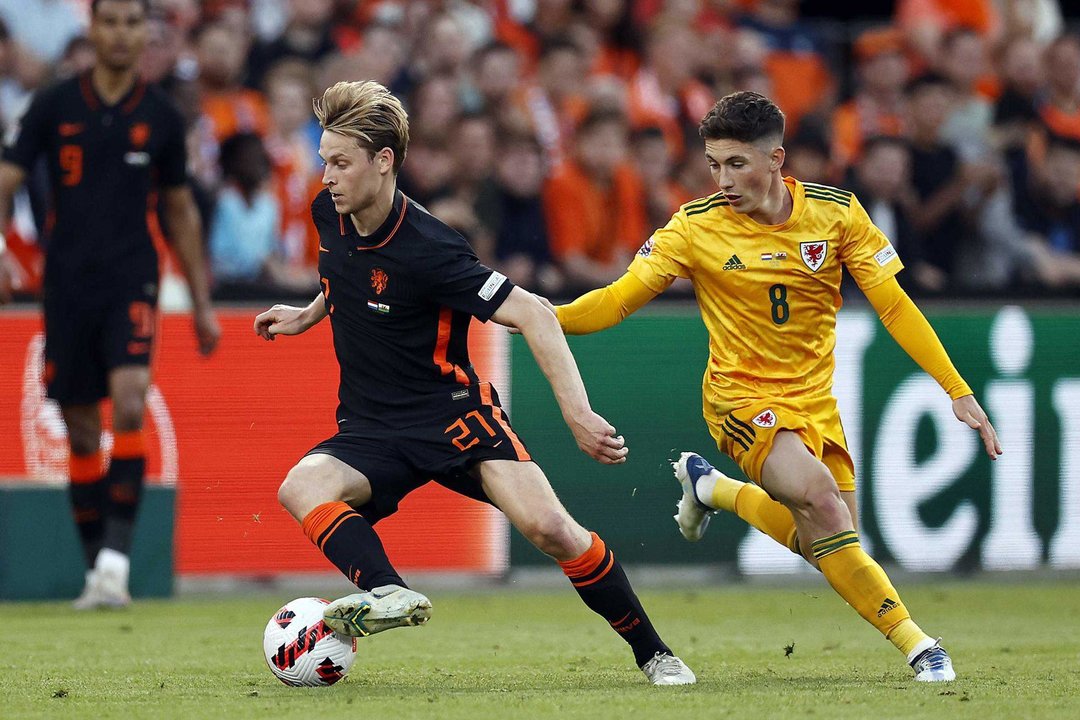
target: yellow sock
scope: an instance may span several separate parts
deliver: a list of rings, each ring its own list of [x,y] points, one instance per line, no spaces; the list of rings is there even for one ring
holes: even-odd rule
[[[812,546],[821,571],[835,591],[865,619],[881,632],[906,656],[920,643],[930,639],[911,619],[909,613],[883,569],[862,549],[854,530],[843,532],[814,541]]]
[[[801,554],[798,544],[796,527],[793,516],[788,508],[771,498],[763,489],[751,483],[741,483],[742,487],[736,493],[731,510],[746,522],[767,535],[796,554]],[[714,489],[714,499],[717,494]]]

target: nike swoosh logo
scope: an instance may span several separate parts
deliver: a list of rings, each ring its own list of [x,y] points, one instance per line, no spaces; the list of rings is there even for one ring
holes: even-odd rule
[[[344,423],[347,422],[347,419],[342,419],[337,421],[339,425]]]
[[[326,248],[320,244],[319,247],[319,251],[322,252],[329,253],[330,251]]]
[[[501,440],[496,443],[492,446],[495,448],[499,447],[502,443],[503,441]]]

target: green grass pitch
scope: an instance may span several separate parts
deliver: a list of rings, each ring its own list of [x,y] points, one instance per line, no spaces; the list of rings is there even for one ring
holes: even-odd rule
[[[822,583],[804,582],[790,589],[749,585],[642,592],[642,599],[663,636],[699,675],[696,687],[654,688],[646,684],[623,643],[579,602],[572,590],[430,591],[435,610],[428,626],[394,630],[360,641],[358,660],[347,678],[331,688],[295,689],[280,684],[267,669],[261,651],[261,632],[270,615],[290,597],[275,594],[139,602],[128,611],[73,614],[66,603],[0,604],[4,619],[0,718],[305,718],[465,719],[580,718],[591,720],[646,718],[980,718],[1080,718],[1080,579],[999,582],[900,584],[905,600],[925,630],[944,637],[961,679],[952,684],[917,685],[899,654]]]

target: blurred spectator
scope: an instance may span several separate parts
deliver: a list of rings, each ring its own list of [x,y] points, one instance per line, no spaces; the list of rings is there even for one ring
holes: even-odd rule
[[[598,111],[587,116],[578,129],[573,156],[548,180],[544,190],[544,204],[553,253],[572,290],[596,288],[612,282],[624,272],[629,261],[646,236],[647,224],[643,201],[644,193],[640,178],[627,157],[628,133],[624,117],[614,113]]]
[[[991,42],[995,42],[1002,32],[1001,19],[993,0],[897,0],[895,8],[895,21],[904,33],[909,45],[918,55],[923,65],[917,69],[922,70],[926,67],[939,67],[943,39],[948,32],[957,28],[969,28]]]
[[[513,92],[522,82],[521,60],[515,50],[508,45],[500,42],[492,42],[476,51],[472,61],[471,95],[468,99],[466,109],[475,112],[482,112],[490,114],[499,114],[509,109],[509,101]]]
[[[1068,34],[1058,38],[1048,46],[1046,52],[1047,92],[1039,107],[1040,117],[1052,133],[1062,136],[1080,139],[1080,36]]]
[[[640,61],[640,50],[641,44],[637,29],[633,20],[633,3],[626,0],[582,0],[583,24],[590,30],[597,43],[597,50],[590,73],[600,75],[613,75],[623,79],[630,79],[637,71]]]
[[[798,10],[799,0],[757,0],[751,7],[750,12],[739,19],[740,25],[754,30],[762,35],[768,48],[764,64],[773,89],[772,98],[785,114],[788,133],[796,130],[803,115],[828,109],[833,104],[836,85],[828,65],[823,47],[812,28],[800,20]]]
[[[478,199],[479,213],[489,225],[494,236],[493,264],[517,285],[545,295],[559,294],[561,287],[561,275],[553,265],[541,192],[544,179],[544,159],[542,149],[530,132],[507,130],[499,140],[496,153],[494,182],[488,186]]]
[[[837,180],[832,169],[828,138],[820,122],[816,118],[806,117],[797,130],[784,144],[786,154],[784,164],[784,173],[805,182],[835,184]]]
[[[31,96],[30,92],[16,72],[18,48],[11,38],[5,23],[0,18],[0,132],[6,133],[7,129],[13,127],[25,110]]]
[[[586,102],[580,90],[584,79],[584,58],[580,49],[573,43],[563,40],[553,40],[546,43],[542,48],[536,74],[533,82],[519,87],[513,99],[514,112],[530,125],[533,132],[545,152],[546,168],[556,167],[562,162],[575,126],[587,111]]]
[[[449,73],[436,73],[426,78],[418,85],[407,103],[412,133],[419,136],[432,136],[445,134],[448,128],[452,127],[463,110],[460,99],[458,78]]]
[[[265,76],[265,92],[270,109],[271,125],[266,141],[273,173],[273,193],[280,209],[280,254],[284,265],[297,272],[305,272],[314,279],[318,258],[318,234],[311,219],[310,208],[312,199],[321,189],[321,166],[316,141],[308,126],[317,125],[312,114],[312,98],[318,93],[311,80],[312,68],[302,60],[286,59],[273,66]]]
[[[984,39],[972,29],[961,27],[950,31],[943,36],[940,57],[941,73],[949,80],[953,91],[953,97],[948,118],[941,131],[942,139],[954,146],[967,161],[986,160],[989,135],[993,112],[991,98],[986,94],[993,90],[980,83],[990,70]]]
[[[917,234],[922,263],[911,271],[916,286],[935,292],[943,291],[956,271],[960,247],[971,232],[963,211],[963,197],[967,187],[960,159],[955,149],[941,140],[940,133],[950,111],[951,88],[947,80],[939,75],[925,74],[912,81],[908,96],[912,149],[912,180],[918,203],[909,219]]]
[[[695,195],[675,180],[675,162],[668,144],[660,128],[654,126],[635,131],[632,138],[633,158],[644,187],[647,224],[649,228],[664,227],[681,205],[694,199]],[[700,158],[694,157],[692,161],[703,164]]]
[[[1080,199],[1077,194],[1080,187],[1080,140],[1051,136],[1045,162],[1032,173],[1026,186],[1018,190],[1017,211],[1022,226],[1035,235],[1038,264],[1036,268],[1040,280],[1051,286],[1080,287]]]
[[[455,217],[447,218],[437,214],[432,206],[435,202],[452,196],[455,167],[453,155],[450,150],[450,138],[443,127],[439,132],[418,132],[410,127],[410,142],[408,148],[407,162],[403,165],[398,178],[398,186],[404,193],[460,232],[464,226],[461,218]]]
[[[859,157],[864,137],[885,135],[898,136],[903,133],[905,111],[904,90],[909,78],[909,64],[905,54],[903,37],[896,29],[886,27],[873,29],[863,32],[854,43],[853,52],[856,63],[856,89],[852,98],[837,108],[832,117],[834,162],[843,170]]]
[[[1002,92],[995,104],[993,118],[993,132],[995,145],[1007,153],[1024,146],[1028,140],[1033,126],[1038,120],[1037,103],[1039,94],[1043,88],[1044,75],[1041,49],[1032,39],[1018,38],[1011,41],[1004,49],[1001,64]]]
[[[210,259],[216,286],[215,296],[238,298],[274,292],[309,294],[317,288],[316,277],[312,272],[295,272],[282,262],[279,244],[279,210],[276,200],[269,189],[271,177],[270,159],[260,137],[250,133],[240,133],[227,139],[221,146],[221,164],[225,183],[219,195],[210,231]]]
[[[215,188],[220,178],[217,163],[218,146],[225,138],[241,133],[254,133],[263,137],[269,128],[269,114],[262,94],[240,84],[248,45],[245,39],[235,37],[224,24],[212,23],[203,27],[197,35],[196,44],[199,71],[198,82],[200,115],[197,128],[199,134],[194,165],[196,179],[207,189]]]
[[[632,127],[658,126],[662,129],[674,156],[681,159],[688,145],[697,145],[696,128],[701,119],[712,106],[714,100],[708,88],[695,77],[698,64],[697,48],[701,47],[694,29],[669,25],[654,29],[647,40],[644,63],[631,80],[629,87],[629,116]]]
[[[482,194],[489,192],[489,186],[493,183],[496,138],[494,122],[490,116],[480,114],[462,116],[450,133],[453,141],[450,153],[452,164],[451,181],[448,185],[447,192],[431,201],[427,210],[463,235],[470,243],[482,261],[489,261],[494,255],[495,238],[490,218],[484,218],[480,208]]]
[[[286,58],[295,58],[316,64],[337,49],[330,32],[330,21],[334,11],[334,0],[288,0],[288,21],[282,34],[271,42],[257,41],[252,45],[247,65],[247,84],[253,88],[261,87],[265,73],[277,62]]]
[[[913,190],[911,176],[912,159],[910,149],[906,141],[898,137],[881,135],[866,137],[860,157],[853,167],[853,189],[873,222],[889,239],[908,270],[897,277],[908,291],[931,289],[923,286],[919,280],[927,272],[922,268],[921,251],[909,218],[918,212],[918,200]]]

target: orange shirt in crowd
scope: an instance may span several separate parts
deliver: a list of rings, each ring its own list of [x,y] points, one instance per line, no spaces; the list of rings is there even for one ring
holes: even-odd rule
[[[858,98],[854,98],[837,108],[832,117],[833,143],[833,158],[839,167],[846,168],[856,161],[861,153],[863,143],[866,138],[878,135],[889,136],[899,136],[903,134],[904,122],[902,115],[879,111],[867,102],[860,102]]]
[[[241,132],[250,132],[265,137],[270,125],[270,119],[265,99],[261,93],[247,88],[242,88],[222,93],[208,92],[203,96],[201,105],[203,114],[210,121],[214,138],[220,143],[229,137]]]
[[[648,232],[644,203],[644,188],[637,171],[629,164],[620,165],[616,170],[610,188],[604,188],[595,183],[575,162],[566,162],[546,183],[543,194],[544,209],[547,222],[552,254],[558,261],[579,252],[595,262],[605,263],[615,261],[620,253],[633,253],[640,247]]]

